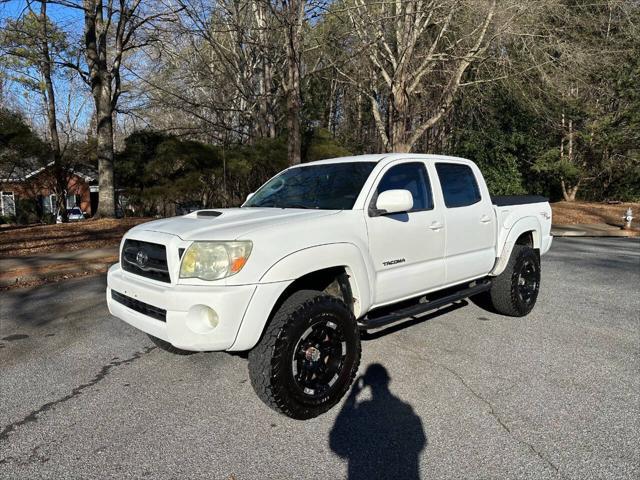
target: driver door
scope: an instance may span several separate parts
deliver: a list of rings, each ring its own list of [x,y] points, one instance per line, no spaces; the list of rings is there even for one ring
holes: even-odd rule
[[[444,260],[445,246],[444,219],[442,209],[434,207],[431,184],[425,163],[420,160],[390,164],[382,173],[371,198],[369,211],[365,213],[369,240],[369,248],[375,270],[374,295],[374,307],[419,295],[424,292],[445,285],[445,264]],[[375,215],[375,203],[379,194],[392,189],[408,190],[413,196],[413,208],[408,212],[384,215]]]

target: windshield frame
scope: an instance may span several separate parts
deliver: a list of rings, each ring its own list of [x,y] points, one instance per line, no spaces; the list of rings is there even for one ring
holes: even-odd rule
[[[255,191],[241,206],[241,208],[262,208],[295,209],[306,209],[331,211],[352,210],[356,207],[368,184],[378,165],[377,161],[337,161],[333,162],[312,163],[293,166],[283,170],[268,180]],[[306,206],[301,204],[293,206],[282,206],[274,204],[266,206],[262,205],[249,205],[258,194],[279,178],[295,170],[322,167],[339,166],[337,165],[348,166],[352,166],[369,167],[369,171],[362,179],[361,185],[355,193],[351,206],[340,208],[322,208],[319,206]]]

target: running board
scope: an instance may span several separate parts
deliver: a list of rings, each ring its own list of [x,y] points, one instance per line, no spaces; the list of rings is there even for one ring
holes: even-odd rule
[[[416,316],[448,305],[480,293],[487,291],[491,288],[491,281],[486,279],[472,285],[453,291],[447,288],[448,293],[443,296],[434,298],[423,303],[414,304],[397,310],[393,310],[379,316],[374,316],[370,317],[369,314],[358,321],[358,325],[361,330],[377,329],[404,320],[409,319]],[[384,307],[379,310],[388,310],[390,307]]]

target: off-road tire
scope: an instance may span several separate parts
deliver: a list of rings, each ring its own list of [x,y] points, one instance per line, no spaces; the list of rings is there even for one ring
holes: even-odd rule
[[[148,334],[148,336],[150,339],[156,346],[165,351],[177,355],[191,355],[197,352],[184,350],[178,348],[167,342],[161,339]]]
[[[491,288],[486,297],[491,307],[498,313],[514,317],[521,317],[527,315],[533,308],[536,302],[540,285],[540,257],[538,251],[528,246],[520,245],[515,245],[504,271],[493,279]],[[527,283],[527,293],[523,294],[524,286],[523,281],[525,276],[531,284]]]
[[[274,315],[263,336],[254,349],[249,352],[249,375],[253,388],[260,399],[271,408],[289,417],[302,420],[312,418],[324,413],[334,406],[348,390],[358,370],[361,352],[359,331],[355,317],[348,307],[341,300],[318,291],[303,290],[294,293],[283,303]],[[340,353],[333,356],[340,358],[332,383],[319,387],[315,397],[308,394],[307,389],[303,389],[299,382],[295,358],[302,352],[306,335],[312,336],[308,332],[322,331],[322,327],[328,332],[337,336],[341,342]],[[324,367],[329,364],[329,355],[321,358],[326,358]],[[303,365],[312,360],[304,358]],[[336,366],[335,359],[330,361]],[[326,330],[331,327],[333,331]]]

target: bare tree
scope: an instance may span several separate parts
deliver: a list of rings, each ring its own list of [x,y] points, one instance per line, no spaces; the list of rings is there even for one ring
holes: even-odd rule
[[[150,59],[141,80],[144,84],[141,92],[148,100],[144,108],[160,109],[169,116],[166,129],[182,134],[187,131],[195,133],[204,140],[222,144],[251,142],[258,138],[272,138],[276,136],[277,111],[282,92],[275,74],[284,56],[283,49],[276,38],[279,34],[274,25],[274,19],[264,0],[223,0],[216,2],[205,2],[201,0],[177,0],[181,11],[163,25],[163,41],[152,50],[146,49]]]
[[[99,203],[96,217],[115,217],[115,198],[113,172],[114,148],[114,118],[123,89],[122,84],[123,62],[138,49],[151,43],[154,39],[153,24],[168,14],[166,9],[155,10],[156,2],[137,0],[51,0],[48,2],[82,11],[84,19],[83,48],[86,65],[78,59],[63,63],[65,67],[75,69],[90,87],[95,106],[97,150],[99,178]]]
[[[469,66],[480,60],[488,48],[492,39],[490,32],[496,12],[496,1],[482,2],[464,2],[456,0],[384,0],[380,2],[353,0],[346,10],[356,38],[355,46],[367,59],[364,72],[342,71],[343,76],[356,85],[362,85],[371,105],[371,109],[379,135],[386,151],[410,151],[423,134],[439,122],[451,107]],[[469,25],[472,17],[480,17],[479,22]],[[427,111],[416,108],[427,103]]]
[[[115,217],[115,200],[113,166],[114,156],[114,137],[113,128],[114,116],[122,90],[121,69],[125,53],[140,46],[136,32],[154,17],[141,15],[141,0],[119,0],[116,5],[110,0],[106,4],[101,0],[83,0],[84,20],[84,41],[85,53],[88,70],[88,78],[95,105],[97,125],[96,129],[99,182],[99,192],[98,217]]]
[[[301,83],[302,30],[305,17],[306,0],[282,0],[280,15],[285,34],[284,38],[286,51],[286,68],[287,74],[284,82],[285,88],[287,116],[288,152],[288,161],[290,165],[300,164],[301,160],[301,112],[302,106]]]
[[[45,159],[45,165],[51,169],[53,181],[51,186],[56,195],[56,209],[60,214],[63,221],[67,221],[66,202],[66,192],[70,176],[73,170],[73,162],[64,157],[71,137],[67,135],[67,142],[62,143],[60,133],[61,125],[58,119],[58,108],[54,83],[54,76],[57,68],[68,60],[69,50],[66,35],[62,30],[52,23],[47,14],[48,0],[41,0],[37,2],[28,2],[22,16],[5,24],[0,41],[0,49],[14,59],[9,65],[18,75],[19,81],[28,88],[37,91],[41,97],[46,120],[46,133],[51,157]],[[34,11],[32,3],[40,3],[39,12]]]

